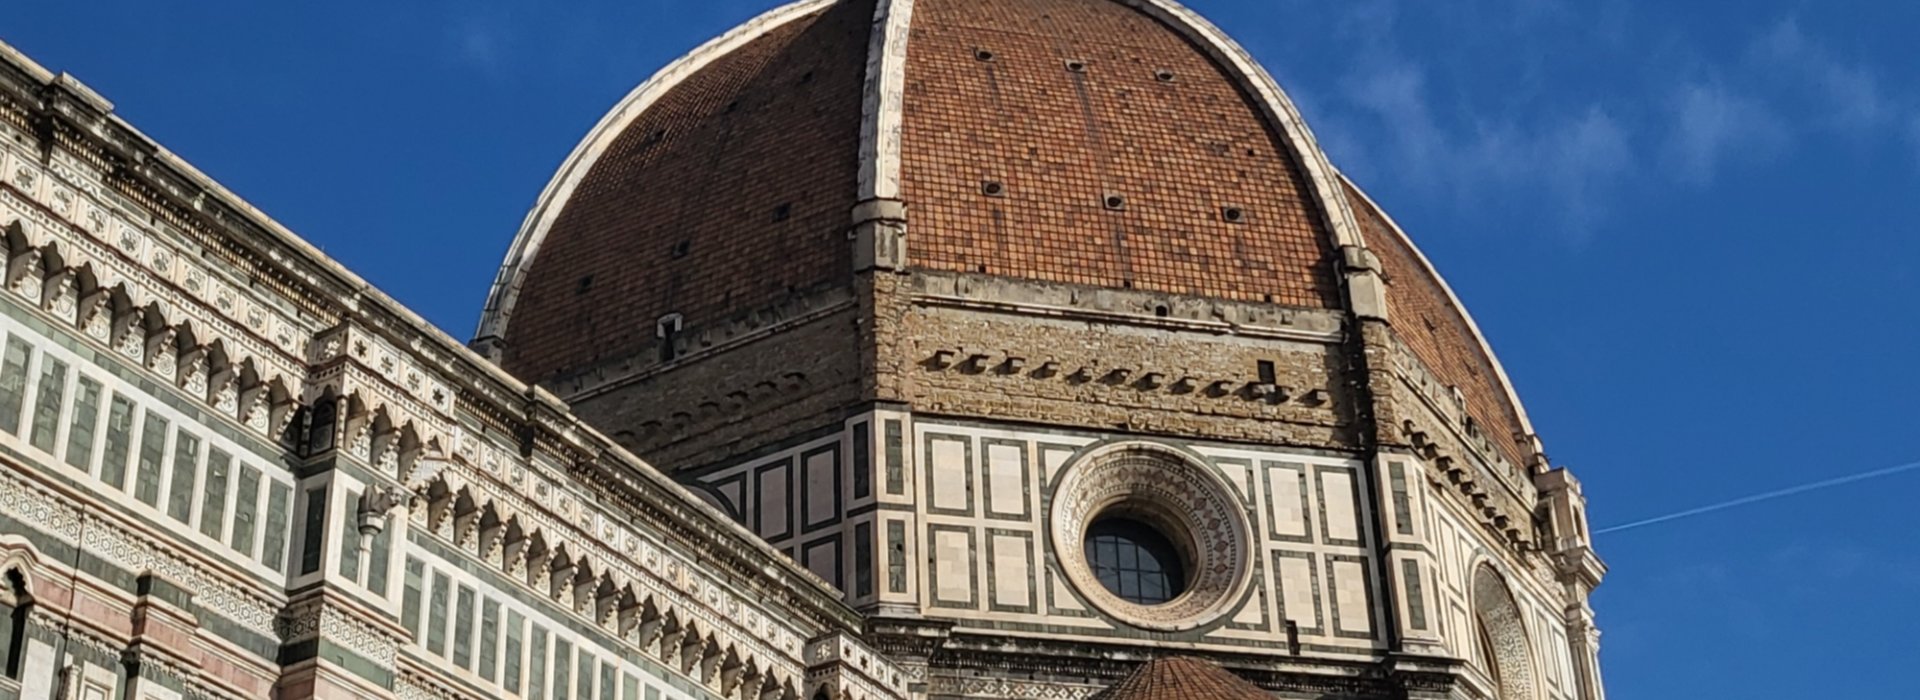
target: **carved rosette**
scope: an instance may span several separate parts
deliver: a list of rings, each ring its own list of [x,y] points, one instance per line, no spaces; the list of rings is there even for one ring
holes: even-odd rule
[[[1252,531],[1244,505],[1215,469],[1197,457],[1168,446],[1149,442],[1126,442],[1100,446],[1079,457],[1061,476],[1052,500],[1051,529],[1053,548],[1071,584],[1082,596],[1111,617],[1136,627],[1161,631],[1190,630],[1217,621],[1241,601],[1251,580]],[[1116,512],[1147,521],[1164,531],[1190,561],[1190,584],[1181,596],[1161,605],[1142,605],[1117,597],[1099,582],[1088,563],[1083,544],[1088,527],[1100,516]]]

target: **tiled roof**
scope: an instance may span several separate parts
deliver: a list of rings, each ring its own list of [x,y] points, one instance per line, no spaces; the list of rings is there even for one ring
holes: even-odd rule
[[[1121,0],[917,0],[909,23],[900,133],[901,195],[909,214],[908,263],[912,267],[1323,308],[1340,302],[1331,240],[1297,158],[1237,80],[1179,30]],[[841,0],[688,64],[689,72],[603,141],[592,136],[585,174],[550,206],[556,213],[523,268],[502,364],[534,382],[624,358],[654,345],[657,320],[674,312],[693,329],[772,306],[800,292],[850,281],[852,256],[846,234],[859,192],[863,100],[876,0]]]
[[[779,301],[794,292],[845,279],[852,268],[845,231],[857,194],[861,93],[874,0],[848,0],[782,25],[705,65],[665,93],[611,142],[561,209],[527,275],[508,338],[505,366],[526,380],[538,381],[654,346],[658,318],[677,311],[694,328]]]
[[[1151,661],[1143,665],[1126,678],[1091,698],[1091,700],[1273,700],[1274,696],[1208,660],[1188,657],[1177,657]]]
[[[904,199],[910,208],[909,262],[918,267],[1119,288],[1123,287],[1311,307],[1338,306],[1330,239],[1293,156],[1232,77],[1178,32],[1135,8],[1110,0],[918,0],[908,47],[902,145]],[[1226,221],[1228,208],[1238,209],[1240,221]],[[1120,206],[1108,206],[1107,195],[1121,196]],[[1002,188],[996,196],[985,192],[989,182]]]

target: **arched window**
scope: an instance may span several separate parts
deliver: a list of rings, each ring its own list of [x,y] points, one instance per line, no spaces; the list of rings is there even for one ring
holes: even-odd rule
[[[308,455],[316,455],[334,449],[334,427],[336,420],[337,400],[329,393],[311,408],[308,432]]]
[[[1127,517],[1110,517],[1097,520],[1087,531],[1084,547],[1089,564],[1100,582],[1116,596],[1138,605],[1159,605],[1177,598],[1184,592],[1188,583],[1179,551],[1162,532],[1148,524]]]
[[[1495,697],[1499,700],[1536,700],[1537,685],[1532,656],[1532,647],[1523,622],[1524,616],[1504,579],[1492,567],[1482,564],[1475,570],[1472,585],[1474,624],[1478,638],[1476,660],[1493,684]]]
[[[4,613],[6,627],[5,646],[0,651],[4,656],[4,672],[6,677],[18,680],[21,675],[26,646],[27,621],[32,613],[33,602],[23,575],[19,569],[9,569],[0,582],[5,585],[0,591],[0,613]]]

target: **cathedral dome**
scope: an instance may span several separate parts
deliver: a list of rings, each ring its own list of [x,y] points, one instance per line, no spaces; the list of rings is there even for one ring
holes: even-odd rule
[[[546,381],[634,360],[672,330],[715,326],[744,315],[783,316],[782,303],[824,290],[854,288],[860,262],[848,245],[853,226],[877,215],[906,220],[901,270],[975,275],[1335,311],[1358,307],[1341,275],[1355,267],[1378,267],[1389,317],[1415,336],[1406,343],[1486,426],[1501,425],[1503,452],[1521,464],[1527,421],[1465,312],[1407,239],[1328,163],[1286,95],[1247,54],[1204,19],[1168,0],[804,0],[771,11],[696,49],[637,88],[596,126],[561,167],[524,223],[489,297],[475,344],[527,381]]]

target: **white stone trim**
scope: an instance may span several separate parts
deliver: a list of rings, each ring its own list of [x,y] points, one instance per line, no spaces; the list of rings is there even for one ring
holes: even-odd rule
[[[1515,412],[1526,436],[1515,436],[1522,439],[1537,434],[1505,370],[1468,310],[1430,261],[1414,242],[1383,208],[1379,207],[1361,188],[1343,173],[1336,174],[1344,182],[1383,219],[1387,227],[1412,254],[1425,271],[1443,290],[1452,306],[1466,322],[1483,355],[1493,367],[1500,386]]]
[[[575,148],[540,195],[524,221],[493,283],[474,338],[503,338],[530,264],[540,249],[555,220],[574,191],[601,156],[629,125],[663,96],[714,61],[784,25],[826,7],[836,0],[799,0],[770,11],[697,48],[652,76],[622,99]]]
[[[867,56],[862,113],[859,185],[859,201],[878,199],[898,199],[900,193],[902,128],[907,47],[914,0],[877,0],[873,28]]]

